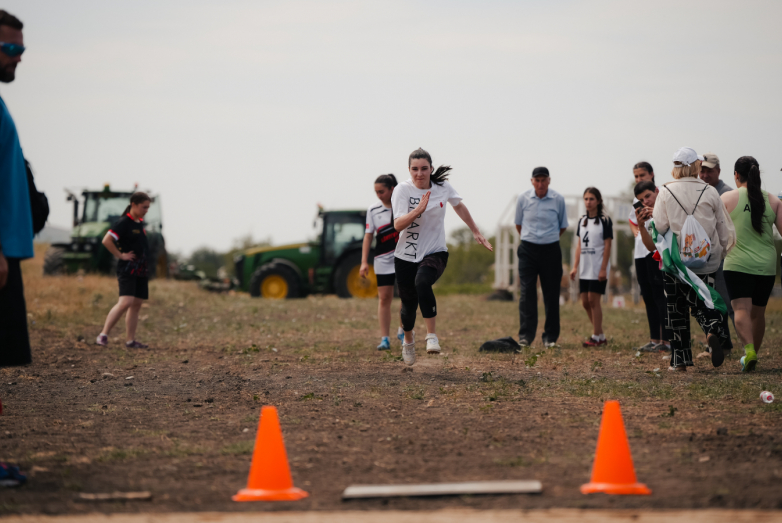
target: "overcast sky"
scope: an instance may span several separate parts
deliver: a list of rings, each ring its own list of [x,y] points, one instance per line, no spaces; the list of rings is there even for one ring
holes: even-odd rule
[[[71,212],[63,187],[130,188],[136,183],[161,195],[168,248],[186,254],[203,245],[226,250],[239,236],[270,237],[276,244],[310,238],[317,202],[328,209],[365,208],[375,201],[372,182],[378,174],[391,172],[406,180],[408,153],[420,146],[454,169],[451,180],[488,236],[513,195],[529,188],[532,168],[544,164],[552,172],[552,188],[566,195],[579,194],[590,184],[613,196],[628,187],[635,161],[650,160],[660,181],[669,179],[672,153],[683,144],[721,156],[724,180],[732,185],[732,165],[740,155],[755,155],[763,170],[765,187],[775,193],[782,189],[782,30],[781,1],[471,1],[166,1],[11,0],[2,5],[23,20],[26,51],[15,82],[0,88],[18,127],[24,152],[35,168],[38,187],[47,193],[52,209],[50,224],[68,226]],[[446,220],[449,230],[461,225],[454,212]]]

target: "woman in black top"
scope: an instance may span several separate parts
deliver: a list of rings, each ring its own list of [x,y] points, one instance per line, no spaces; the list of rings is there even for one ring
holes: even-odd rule
[[[142,301],[148,299],[148,273],[149,249],[143,219],[150,207],[151,199],[145,192],[135,192],[130,199],[130,204],[125,210],[124,214],[107,233],[102,242],[109,252],[118,259],[117,266],[117,274],[119,285],[119,301],[108,314],[103,330],[96,340],[97,345],[106,346],[108,343],[108,334],[126,311],[126,348],[147,348],[148,346],[135,340],[135,333]]]

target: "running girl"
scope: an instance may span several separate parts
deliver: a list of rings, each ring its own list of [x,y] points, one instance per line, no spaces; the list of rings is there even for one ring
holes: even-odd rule
[[[761,179],[758,161],[753,157],[745,156],[736,160],[734,174],[737,190],[724,193],[721,197],[736,229],[736,244],[724,260],[724,275],[735,316],[735,327],[744,346],[745,355],[741,359],[741,371],[746,372],[753,371],[757,363],[757,357],[765,332],[765,310],[775,281],[777,257],[774,242],[772,224],[782,231],[782,202],[776,197],[761,189]]]
[[[391,318],[391,305],[395,280],[394,263],[394,253],[398,241],[399,235],[394,229],[391,207],[391,200],[394,189],[397,185],[397,180],[393,174],[384,174],[375,179],[374,190],[381,203],[372,206],[368,209],[366,219],[366,229],[362,251],[362,260],[359,273],[362,278],[366,278],[369,270],[368,257],[374,232],[377,237],[373,267],[377,278],[378,298],[378,318],[381,334],[381,341],[377,348],[379,350],[390,350],[389,334]],[[398,339],[403,340],[403,331],[400,325],[397,335]]]
[[[612,220],[603,214],[603,203],[600,191],[594,187],[588,187],[585,191],[583,197],[586,210],[586,214],[579,220],[577,230],[578,243],[576,247],[574,266],[570,274],[571,280],[575,281],[577,274],[579,278],[580,293],[582,304],[593,326],[593,334],[590,340],[583,343],[583,347],[593,347],[607,344],[602,325],[601,297],[606,293],[607,275],[610,269],[610,255],[613,236]]]
[[[143,218],[149,210],[151,199],[145,192],[135,192],[130,199],[130,205],[125,209],[124,214],[107,233],[102,242],[112,255],[117,258],[117,274],[119,285],[119,301],[108,314],[103,330],[96,340],[97,345],[106,346],[108,343],[108,334],[126,311],[126,348],[145,348],[149,346],[135,340],[135,335],[139,313],[143,300],[148,300],[148,274],[147,270],[149,250]]]
[[[445,203],[450,203],[456,213],[472,232],[476,241],[491,251],[492,247],[479,231],[461,197],[447,180],[451,166],[440,166],[433,173],[431,155],[420,147],[409,155],[408,165],[411,178],[401,184],[393,191],[392,204],[395,230],[399,231],[399,240],[395,252],[395,270],[400,297],[402,302],[401,317],[404,333],[402,352],[404,362],[409,366],[415,363],[415,343],[413,329],[415,325],[416,311],[419,305],[427,327],[426,346],[428,354],[439,354],[441,350],[435,328],[437,311],[432,286],[444,272],[448,258],[444,227]]]

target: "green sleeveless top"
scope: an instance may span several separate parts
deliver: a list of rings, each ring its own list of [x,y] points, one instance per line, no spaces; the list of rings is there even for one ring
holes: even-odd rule
[[[746,187],[738,188],[739,194],[738,203],[730,215],[736,230],[736,244],[724,260],[724,271],[734,271],[756,275],[775,275],[777,259],[772,227],[776,217],[769,203],[768,192],[763,191],[765,206],[762,223],[762,233],[758,233],[752,226],[750,207]]]

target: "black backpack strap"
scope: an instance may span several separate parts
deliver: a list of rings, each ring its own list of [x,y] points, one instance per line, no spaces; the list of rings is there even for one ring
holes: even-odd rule
[[[680,206],[684,212],[688,215],[689,215],[686,210],[675,196],[671,190],[666,186],[668,185],[663,185],[669,192]],[[696,205],[697,207],[697,202]]]
[[[701,198],[705,192],[708,188],[708,187],[709,186],[705,187],[701,193],[701,194],[696,202],[695,206],[694,206],[692,214],[694,215],[694,213]]]

